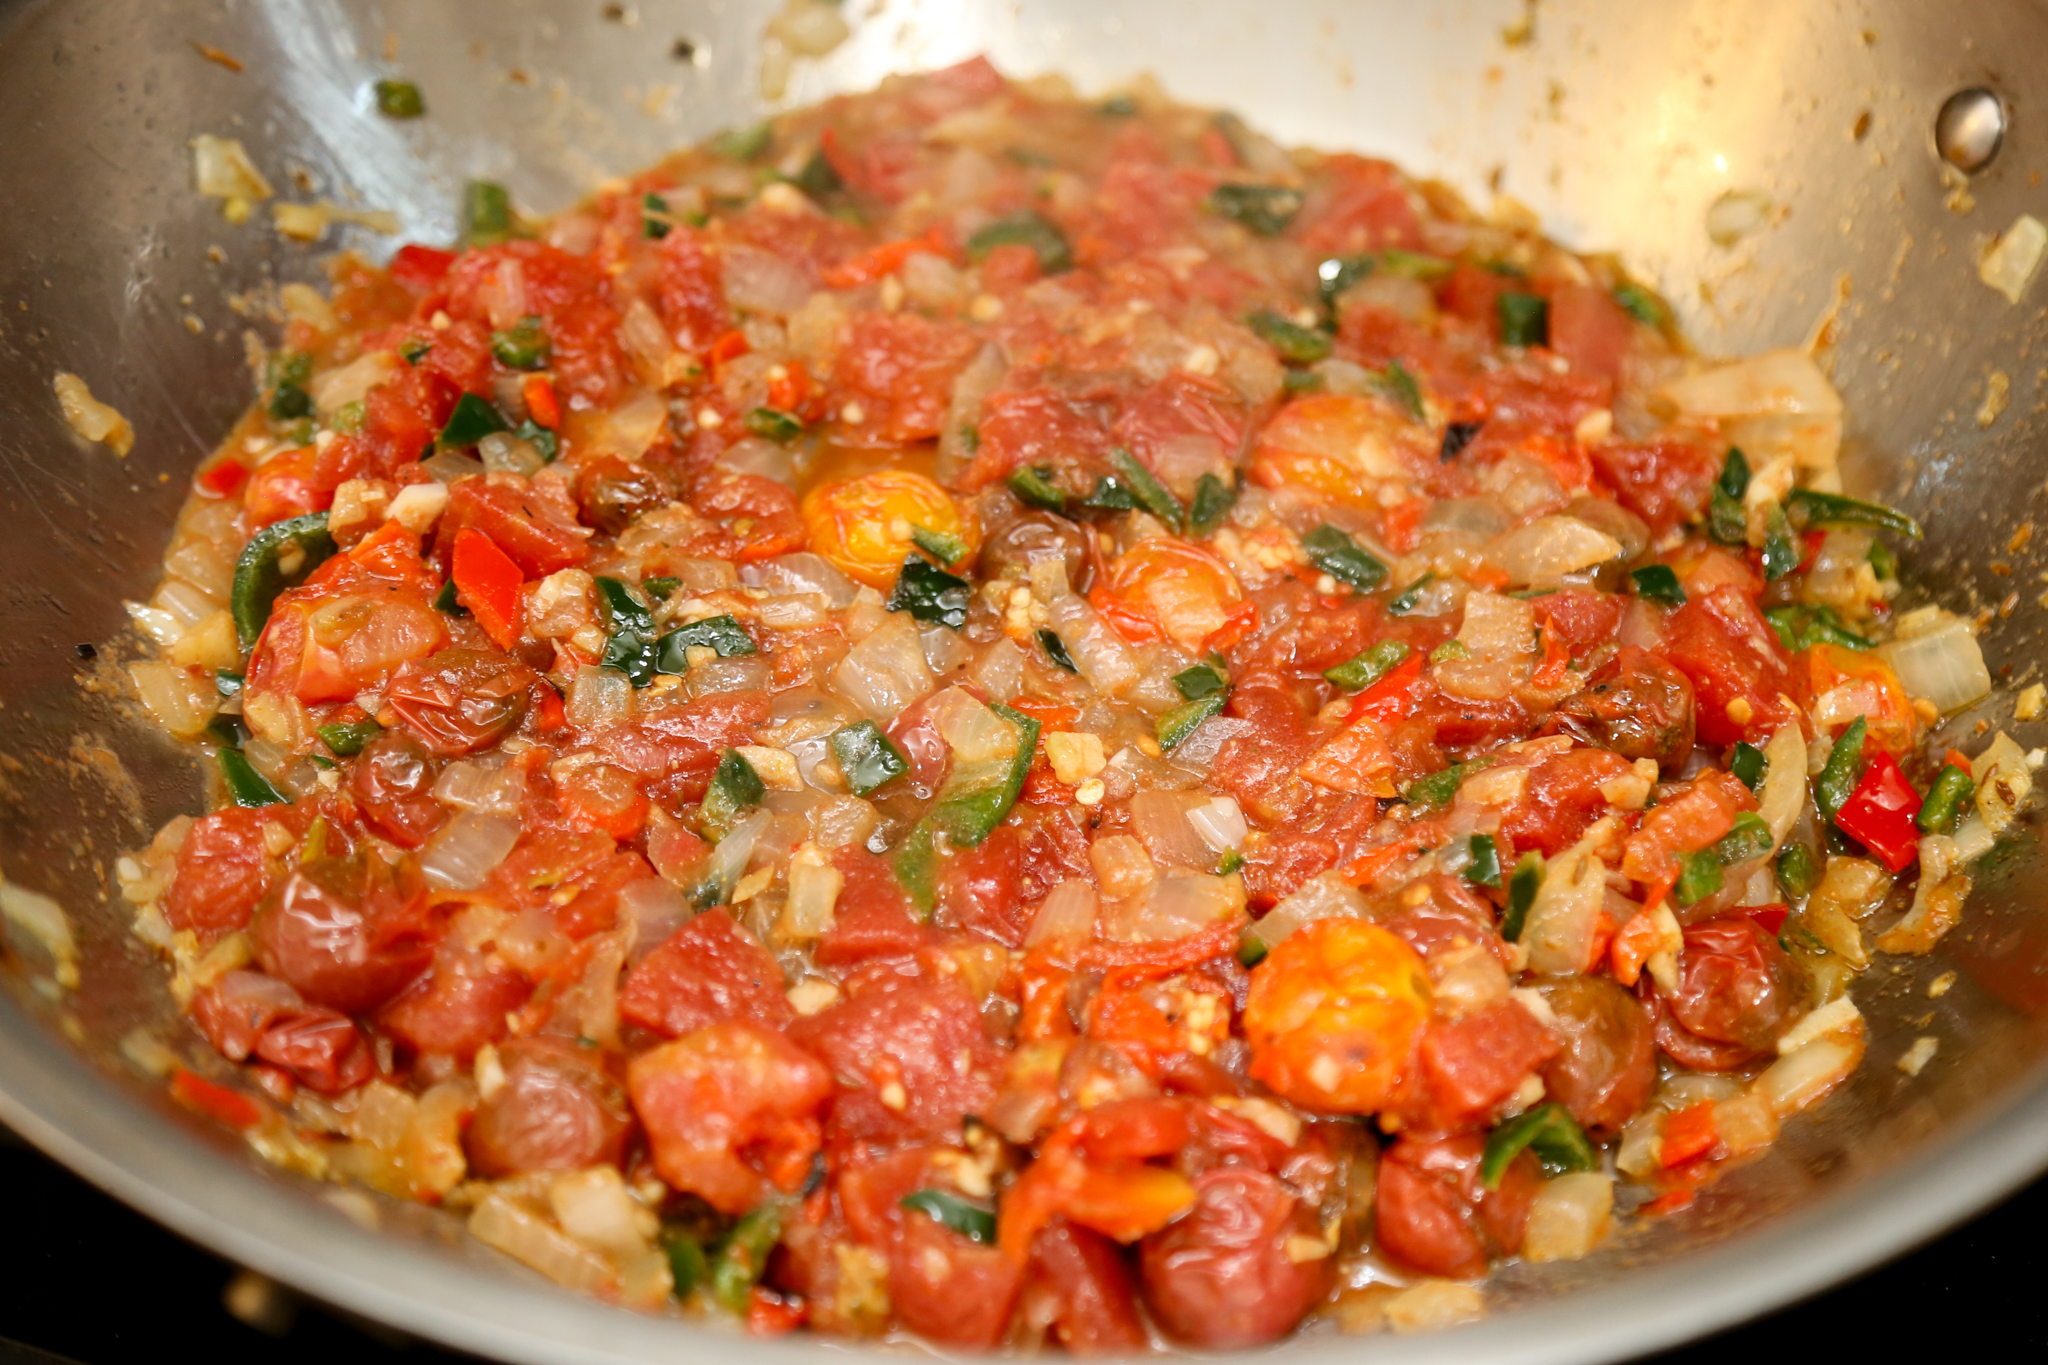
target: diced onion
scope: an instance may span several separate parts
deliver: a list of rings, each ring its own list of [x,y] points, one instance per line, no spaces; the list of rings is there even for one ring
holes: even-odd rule
[[[2032,769],[2025,754],[2009,736],[2001,731],[1989,747],[1972,761],[1972,772],[1976,785],[1976,807],[1986,826],[1994,836],[2004,833],[2013,821],[2031,791]]]
[[[201,134],[191,139],[197,191],[202,195],[227,200],[260,201],[271,197],[274,189],[255,167],[239,140]]]
[[[1201,838],[1218,854],[1238,848],[1249,835],[1248,823],[1235,798],[1220,795],[1187,811],[1187,819]]]
[[[607,1164],[557,1175],[548,1186],[548,1200],[562,1230],[589,1247],[622,1260],[645,1249],[660,1225],[656,1214],[629,1194],[617,1169]]]
[[[429,882],[444,889],[472,890],[509,855],[519,838],[519,822],[506,816],[464,813],[458,815],[431,837],[420,853],[420,869]]]
[[[1907,639],[1896,639],[1880,647],[1877,653],[1890,665],[1909,694],[1929,700],[1943,713],[1954,712],[1986,696],[1992,681],[1977,640],[1964,620],[1952,617],[1930,631]]]
[[[1806,929],[1829,951],[1860,970],[1870,960],[1859,923],[1883,904],[1892,886],[1892,876],[1873,860],[1842,856],[1830,857],[1820,882],[1810,896],[1803,915]]]
[[[525,786],[522,770],[501,761],[495,763],[477,759],[450,761],[431,789],[437,800],[456,809],[486,814],[511,816],[518,814],[523,801]]]
[[[634,695],[631,680],[621,672],[592,665],[578,667],[572,680],[565,710],[571,724],[583,730],[627,723],[633,717]]]
[[[1208,805],[1207,793],[1198,791],[1141,791],[1130,799],[1131,827],[1157,863],[1207,870],[1215,862],[1215,854],[1196,831],[1188,816],[1194,807]]]
[[[660,876],[633,881],[618,892],[617,901],[619,919],[635,926],[635,938],[628,951],[629,961],[636,961],[667,938],[689,918],[689,911],[678,889]]]
[[[1759,797],[1759,814],[1769,828],[1773,842],[1773,850],[1783,846],[1786,836],[1797,821],[1807,798],[1806,770],[1807,748],[1800,725],[1793,723],[1780,728],[1765,748],[1766,769]]]
[[[813,288],[809,273],[800,266],[780,255],[750,246],[730,244],[723,251],[723,283],[728,304],[736,310],[780,317],[796,312],[808,300]]]
[[[970,679],[994,701],[1008,702],[1021,691],[1025,659],[1022,650],[1008,638],[1000,638],[982,650],[969,669]]]
[[[1148,941],[1178,940],[1243,909],[1247,898],[1241,880],[1235,877],[1223,878],[1201,872],[1173,870],[1156,879],[1127,925],[1132,937]]]
[[[1070,592],[1056,595],[1048,604],[1049,623],[1065,645],[1078,670],[1097,692],[1110,696],[1121,696],[1138,681],[1139,668],[1121,639],[1086,600]]]
[[[1731,247],[1743,238],[1760,230],[1767,225],[1772,204],[1769,197],[1757,191],[1729,190],[1717,197],[1707,209],[1704,226],[1711,241],[1722,247]]]
[[[714,847],[705,862],[704,881],[721,889],[720,899],[727,895],[745,871],[757,844],[768,829],[772,818],[767,810],[757,810],[734,825]]]
[[[740,582],[749,587],[760,588],[772,594],[822,594],[834,609],[841,609],[853,603],[858,588],[821,556],[808,552],[800,552],[742,565],[739,574]]]
[[[783,9],[767,22],[766,33],[782,42],[793,53],[801,56],[820,57],[830,52],[849,36],[850,28],[836,5],[818,0],[788,0]]]
[[[2022,214],[1985,252],[1979,263],[1979,276],[1986,284],[2003,294],[2013,303],[2018,303],[2038,269],[2044,253],[2048,253],[2048,227],[2030,215]]]
[[[725,693],[759,690],[768,686],[772,673],[772,667],[766,660],[756,657],[713,658],[691,667],[685,681],[686,692],[693,698]]]
[[[77,948],[65,912],[52,898],[5,881],[0,881],[0,913],[36,941],[52,959],[54,977],[60,985],[71,988],[79,984]]]
[[[1173,749],[1170,756],[1175,763],[1197,770],[1206,769],[1214,760],[1224,745],[1232,739],[1253,730],[1252,722],[1242,718],[1219,715],[1206,720],[1186,739]]]
[[[1766,416],[1808,416],[1839,417],[1843,409],[1839,395],[1805,351],[1788,348],[1767,352],[1731,363],[1706,368],[1665,385],[1659,393],[1688,417],[1720,419]]]
[[[833,927],[836,901],[844,882],[844,874],[826,860],[820,849],[810,845],[791,860],[788,873],[788,896],[778,924],[779,933],[792,939],[815,939]]]
[[[1069,880],[1053,888],[1038,908],[1026,937],[1026,947],[1052,946],[1072,948],[1085,943],[1093,936],[1098,907],[1098,896],[1093,886],[1082,880]]]
[[[314,377],[308,388],[317,410],[323,417],[330,416],[341,407],[364,399],[370,390],[397,372],[402,363],[393,351],[380,350],[367,353],[349,364],[328,370]]]
[[[69,372],[59,372],[54,378],[54,389],[66,422],[84,439],[105,443],[117,456],[125,456],[132,450],[135,431],[127,418],[115,408],[96,399],[83,379]]]
[[[186,670],[163,662],[145,661],[128,665],[128,672],[138,697],[158,723],[176,737],[188,740],[199,738],[217,711],[219,702],[218,689],[196,678]]]
[[[928,666],[938,675],[945,676],[965,667],[974,657],[973,646],[959,633],[943,625],[925,625],[918,633]]]
[[[1544,880],[1529,909],[1519,942],[1528,950],[1528,969],[1541,974],[1563,974],[1587,971],[1605,898],[1605,868],[1595,849],[1607,838],[1607,831],[1597,825],[1583,841],[1548,861]]]
[[[1565,575],[1575,573],[1619,557],[1624,549],[1618,541],[1572,516],[1545,515],[1490,542],[1486,557],[1506,572],[1511,583],[1538,586],[1552,585]]]
[[[1534,608],[1529,601],[1488,592],[1473,592],[1466,597],[1463,622],[1457,636],[1474,660],[1485,662],[1520,659],[1533,651],[1535,639]]]
[[[1780,1118],[1809,1109],[1853,1071],[1861,1048],[1836,1038],[1823,1038],[1781,1057],[1762,1073],[1755,1083],[1756,1091]]]
[[[1334,872],[1326,871],[1311,879],[1281,901],[1247,931],[1246,938],[1270,948],[1307,924],[1330,918],[1366,918],[1369,907],[1362,892]]]
[[[467,1223],[469,1233],[479,1241],[506,1253],[560,1285],[585,1293],[595,1293],[612,1282],[612,1268],[602,1255],[553,1226],[540,1215],[518,1205],[505,1195],[493,1192],[478,1202]]]
[[[1594,1170],[1566,1174],[1545,1182],[1530,1206],[1521,1253],[1530,1262],[1566,1261],[1582,1259],[1596,1247],[1608,1231],[1613,1207],[1612,1178]]]
[[[873,719],[884,724],[931,691],[936,681],[924,654],[915,621],[906,613],[888,613],[883,622],[852,648],[830,674],[832,687]]]

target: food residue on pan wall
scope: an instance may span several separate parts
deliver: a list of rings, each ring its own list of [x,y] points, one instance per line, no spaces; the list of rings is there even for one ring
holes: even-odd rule
[[[94,397],[86,381],[74,373],[60,372],[54,377],[54,389],[67,424],[85,440],[103,443],[118,456],[124,457],[130,453],[134,442],[134,427],[121,412]]]

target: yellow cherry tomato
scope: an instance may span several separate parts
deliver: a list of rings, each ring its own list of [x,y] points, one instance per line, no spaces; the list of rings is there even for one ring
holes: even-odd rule
[[[1408,421],[1391,402],[1345,394],[1317,394],[1299,398],[1282,408],[1260,434],[1249,469],[1251,480],[1267,488],[1296,487],[1339,501],[1366,503],[1383,480],[1411,478],[1427,470],[1430,461],[1420,426]]]
[[[1397,935],[1369,921],[1330,918],[1307,925],[1280,942],[1253,971],[1242,1024],[1252,1052],[1250,1074],[1296,1105],[1327,1112],[1370,1113],[1385,1107],[1392,1098],[1431,1018],[1431,992],[1423,960]]]
[[[883,590],[894,584],[905,557],[922,549],[952,568],[971,559],[979,545],[979,529],[971,516],[931,478],[910,471],[893,470],[878,472],[814,489],[804,498],[801,509],[810,549],[857,582]]]

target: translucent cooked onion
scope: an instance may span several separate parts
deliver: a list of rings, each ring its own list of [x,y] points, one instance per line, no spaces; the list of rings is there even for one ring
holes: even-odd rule
[[[1071,880],[1054,887],[1037,909],[1026,938],[1026,947],[1050,946],[1072,948],[1087,942],[1093,935],[1099,901],[1094,887],[1086,881]]]
[[[566,704],[566,715],[571,724],[585,730],[630,722],[634,712],[634,697],[631,681],[621,671],[586,665],[578,668],[572,680]]]
[[[61,986],[74,987],[78,984],[77,950],[66,913],[52,898],[5,881],[0,881],[0,914],[34,940],[51,957],[54,977]]]
[[[716,890],[718,900],[723,901],[745,871],[757,845],[768,830],[773,818],[767,810],[757,810],[733,826],[713,848],[704,863],[703,884]]]
[[[363,400],[370,390],[397,372],[402,363],[396,353],[381,350],[367,353],[354,361],[315,376],[308,386],[316,408],[324,418],[347,404]]]
[[[465,812],[456,816],[434,834],[420,852],[420,869],[427,880],[437,887],[459,890],[472,890],[509,855],[519,838],[518,821],[504,816]]]
[[[1659,393],[1688,417],[1718,419],[1766,416],[1804,416],[1839,417],[1843,409],[1839,395],[1804,350],[1785,348],[1701,370],[1666,384]]]
[[[861,640],[831,672],[831,687],[877,722],[886,723],[932,690],[936,681],[924,654],[915,621],[905,613],[888,613],[883,622]]]
[[[1783,846],[1787,835],[1797,821],[1807,799],[1806,767],[1807,748],[1800,725],[1793,723],[1782,728],[1772,737],[1765,750],[1766,770],[1759,796],[1759,815],[1770,829],[1774,850]]]
[[[772,675],[771,665],[759,657],[713,658],[691,667],[685,679],[685,689],[692,698],[727,693],[759,690],[767,687]]]
[[[854,602],[858,589],[852,582],[820,556],[809,552],[800,552],[742,565],[739,571],[739,582],[777,595],[818,594],[825,597],[833,609],[842,609]]]
[[[1640,518],[1617,503],[1603,498],[1581,497],[1573,501],[1566,510],[1568,515],[1615,540],[1622,547],[1618,559],[1633,560],[1648,548],[1652,537],[1647,526]]]
[[[1248,823],[1237,801],[1230,796],[1218,796],[1192,808],[1187,813],[1187,820],[1212,851],[1219,854],[1239,847],[1248,836]]]
[[[1007,702],[1014,698],[1022,688],[1025,657],[1019,646],[1006,638],[1001,638],[981,650],[969,669],[969,678],[993,700]]]
[[[1959,618],[1949,618],[1927,632],[1908,639],[1896,639],[1880,647],[1877,653],[1890,665],[1910,695],[1926,698],[1945,714],[1965,707],[1990,693],[1991,679],[1978,642],[1966,622]]]
[[[1246,897],[1241,879],[1219,877],[1203,872],[1172,870],[1154,881],[1127,925],[1134,938],[1151,941],[1175,940],[1196,932],[1244,908]]]
[[[634,926],[635,936],[628,950],[628,962],[635,962],[667,938],[691,916],[678,888],[663,878],[655,877],[635,881],[619,891],[617,899],[619,919]]]
[[[1977,813],[1993,837],[2002,834],[2012,823],[2031,790],[2033,773],[2026,755],[2008,735],[2001,731],[1989,747],[1972,761],[1972,773],[1976,786],[1975,800]]]
[[[1052,629],[1059,635],[1082,676],[1101,694],[1119,697],[1138,681],[1139,669],[1120,637],[1083,598],[1069,592],[1056,596],[1047,606]]]
[[[242,143],[236,139],[200,134],[192,139],[190,145],[193,152],[196,188],[201,195],[228,200],[259,201],[271,198],[273,191],[271,185],[255,167]]]
[[[1363,894],[1333,871],[1326,871],[1308,881],[1277,904],[1247,931],[1246,939],[1270,948],[1307,924],[1330,918],[1366,918],[1369,907]]]
[[[200,736],[217,711],[219,703],[218,689],[197,678],[185,669],[161,662],[145,661],[128,665],[128,674],[139,699],[159,724],[176,737],[189,740]]]
[[[500,758],[495,762],[484,759],[456,760],[449,763],[434,784],[433,794],[437,800],[456,809],[485,814],[514,816],[519,813],[525,792],[523,772]]]
[[[1234,738],[1252,731],[1253,723],[1240,717],[1216,716],[1205,721],[1185,740],[1171,752],[1173,763],[1197,770],[1204,769],[1213,762],[1225,744]]]
[[[1509,521],[1507,514],[1494,499],[1480,497],[1445,498],[1436,502],[1425,512],[1421,524],[1424,533],[1434,530],[1466,532],[1483,540],[1490,540],[1506,531]]]
[[[1605,896],[1605,868],[1594,849],[1606,833],[1597,831],[1548,862],[1544,881],[1529,909],[1520,940],[1528,952],[1529,970],[1545,974],[1566,974],[1588,970]]]
[[[1199,791],[1143,791],[1130,799],[1131,828],[1157,863],[1206,870],[1213,866],[1216,856],[1188,819],[1193,808],[1209,804],[1207,794]]]
[[[1471,659],[1482,662],[1518,660],[1533,652],[1535,641],[1534,606],[1528,601],[1490,592],[1475,592],[1467,594],[1463,620],[1457,638],[1469,652]]]
[[[1009,759],[1014,754],[1017,743],[1017,729],[964,689],[956,687],[947,689],[934,697],[928,709],[942,738],[958,763],[970,764]]]
[[[729,244],[723,250],[723,280],[727,302],[736,310],[780,317],[796,312],[810,296],[813,286],[809,272],[790,260],[771,252],[740,244]]]
[[[836,902],[844,883],[844,874],[825,859],[823,853],[813,845],[799,851],[788,866],[788,895],[778,925],[779,934],[792,939],[815,939],[834,927]]]
[[[629,305],[621,319],[618,334],[620,345],[627,355],[652,374],[661,375],[675,349],[675,342],[652,308],[643,300],[636,298]]]
[[[1860,1047],[1836,1038],[1823,1038],[1778,1058],[1755,1082],[1756,1092],[1779,1118],[1783,1118],[1810,1108],[1852,1072],[1860,1056]]]
[[[660,1224],[656,1214],[629,1194],[616,1167],[596,1166],[555,1176],[548,1188],[548,1201],[562,1230],[589,1247],[621,1260],[646,1248]]]
[[[1565,1174],[1545,1182],[1530,1206],[1521,1255],[1531,1262],[1580,1260],[1597,1246],[1608,1230],[1613,1206],[1612,1178],[1596,1170]]]
[[[1536,586],[1552,585],[1563,577],[1621,557],[1624,547],[1613,538],[1573,517],[1549,514],[1489,542],[1486,556],[1506,572],[1512,583]]]
[[[941,624],[923,626],[919,632],[920,641],[928,666],[938,675],[943,677],[967,666],[975,658],[973,646],[959,633]]]
[[[561,1231],[537,1213],[520,1206],[505,1195],[493,1192],[479,1201],[468,1219],[468,1232],[479,1241],[508,1254],[558,1284],[583,1293],[595,1293],[611,1283],[614,1273],[605,1257]]]

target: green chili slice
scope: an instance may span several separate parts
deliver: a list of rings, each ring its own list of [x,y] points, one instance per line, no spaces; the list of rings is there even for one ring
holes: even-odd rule
[[[1372,687],[1408,659],[1413,650],[1405,642],[1384,639],[1350,659],[1323,672],[1325,679],[1336,686],[1350,692],[1360,692]]]
[[[231,593],[231,609],[241,650],[252,649],[267,621],[278,594],[299,583],[337,550],[327,527],[327,514],[322,512],[273,523],[256,532],[237,558]]]
[[[871,721],[861,720],[842,728],[831,736],[830,745],[849,790],[864,798],[909,770],[907,760],[898,747]]]
[[[1385,564],[1356,544],[1352,537],[1336,527],[1325,523],[1302,538],[1300,547],[1312,564],[1326,574],[1361,591],[1370,591],[1384,580],[1388,571]]]
[[[1488,1135],[1480,1168],[1482,1183],[1487,1190],[1497,1189],[1509,1165],[1524,1149],[1533,1151],[1549,1175],[1596,1169],[1599,1156],[1584,1132],[1563,1105],[1549,1101],[1494,1128]]]
[[[925,1214],[953,1232],[981,1244],[993,1244],[996,1237],[996,1213],[945,1190],[925,1188],[901,1197],[899,1204],[904,1209]]]

